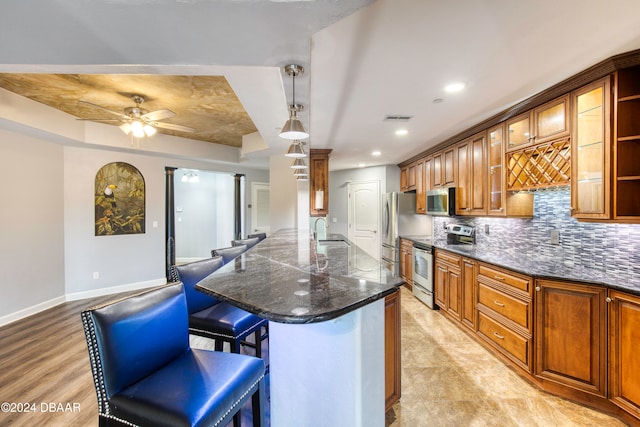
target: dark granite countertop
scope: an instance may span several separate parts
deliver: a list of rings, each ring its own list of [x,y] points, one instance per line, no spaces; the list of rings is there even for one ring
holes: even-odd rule
[[[322,240],[315,241],[311,238],[309,230],[297,230],[290,229],[278,231],[197,284],[198,290],[233,304],[270,321],[299,324],[326,321],[340,316],[393,293],[404,282],[381,264],[343,236],[334,234],[327,235],[325,244]]]
[[[613,271],[599,270],[582,266],[576,266],[560,257],[549,257],[541,256],[538,249],[534,247],[520,248],[516,251],[509,249],[495,248],[477,245],[449,244],[444,240],[432,240],[426,236],[400,236],[403,238],[453,252],[473,259],[485,262],[540,279],[566,280],[589,284],[598,285],[631,293],[640,296],[640,272],[631,272],[623,274]]]

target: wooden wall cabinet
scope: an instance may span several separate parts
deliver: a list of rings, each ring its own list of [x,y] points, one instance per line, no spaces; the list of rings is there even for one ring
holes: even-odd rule
[[[570,100],[568,95],[565,95],[518,116],[511,119],[506,122],[507,132],[507,142],[506,151],[510,151],[522,148],[528,146],[542,143],[561,138],[568,138],[570,131]]]
[[[413,246],[413,241],[405,239],[400,239],[400,276],[405,282],[408,288],[408,289],[412,290],[413,282],[412,278],[413,258],[412,254]]]
[[[630,68],[618,71],[615,76],[616,82],[615,110],[614,167],[614,219],[627,220],[635,222],[640,222],[640,161],[640,119],[640,66]]]
[[[310,178],[309,183],[309,191],[310,217],[327,216],[329,209],[329,169],[328,171],[330,149],[311,149],[309,157]],[[323,191],[322,206],[316,206],[316,191]]]
[[[431,170],[432,160],[430,157],[421,159],[416,162],[415,172],[416,176],[416,213],[421,214],[426,214],[426,192],[430,190],[431,180]]]
[[[400,292],[398,291],[385,297],[385,410],[387,411],[401,398],[401,319]]]
[[[482,132],[456,145],[457,160],[457,167],[458,173],[456,193],[456,215],[483,215],[487,213],[486,204],[487,197],[486,192],[487,185],[486,178],[487,165],[486,154],[486,133]]]
[[[610,105],[611,95],[610,78],[606,77],[575,91],[572,95],[573,126],[572,135],[571,205],[571,215],[577,218],[588,219],[607,219],[611,217],[610,181],[610,154],[611,150],[610,133],[611,116]]]
[[[456,148],[454,145],[432,155],[432,160],[430,185],[431,189],[435,188],[456,186],[457,170]]]
[[[512,151],[507,154],[507,191],[517,191],[566,185],[570,184],[571,166],[571,147],[569,137],[530,146],[517,151]]]
[[[441,311],[457,321],[461,321],[462,305],[461,257],[448,251],[436,250],[434,268],[435,272],[434,279],[435,283],[434,289],[435,293],[434,298]]]
[[[640,297],[617,291],[609,290],[609,344],[609,398],[613,403],[634,416],[640,419],[640,357],[638,357],[638,342],[640,342]]]
[[[535,339],[536,357],[535,375],[544,380],[556,383],[602,397],[606,396],[607,346],[607,331],[606,324],[607,306],[606,299],[607,289],[603,287],[547,280],[537,280],[535,309],[536,323]]]
[[[448,187],[456,186],[457,174],[456,148],[452,146],[453,147],[446,148],[443,152],[442,158],[443,160],[443,169],[442,173],[443,179],[443,186]]]
[[[402,168],[401,167],[400,184],[400,191],[403,192],[414,191],[416,188],[416,164],[415,162]]]
[[[444,182],[443,175],[443,156],[441,151],[437,153],[433,154],[432,158],[431,179],[430,178],[431,184],[431,189],[442,187]]]
[[[488,180],[487,203],[487,214],[493,216],[506,216],[505,205],[506,198],[504,166],[504,125],[502,124],[488,130],[487,147],[487,176]]]

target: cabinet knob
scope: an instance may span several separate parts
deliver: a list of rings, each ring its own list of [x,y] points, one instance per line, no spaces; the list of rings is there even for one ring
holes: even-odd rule
[[[611,303],[612,301],[613,300],[609,297],[606,297],[606,301],[607,303]]]
[[[535,287],[536,292],[540,292],[541,290],[542,289],[538,286]]]

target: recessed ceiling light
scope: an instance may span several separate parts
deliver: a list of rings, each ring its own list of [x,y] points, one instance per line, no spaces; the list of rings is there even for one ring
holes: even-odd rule
[[[381,154],[381,152],[379,151],[374,151],[370,154],[373,156],[380,156]]]
[[[403,136],[408,134],[408,130],[406,129],[399,129],[395,131],[395,134],[398,136]]]
[[[465,84],[461,82],[453,82],[455,83],[448,84],[444,89],[445,91],[450,93],[457,92],[461,91],[465,86]]]

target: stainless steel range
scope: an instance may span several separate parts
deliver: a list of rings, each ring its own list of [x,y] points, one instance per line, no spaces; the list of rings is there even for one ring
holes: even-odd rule
[[[447,227],[447,244],[476,244],[476,234],[475,227],[463,225],[455,224],[448,224]]]

